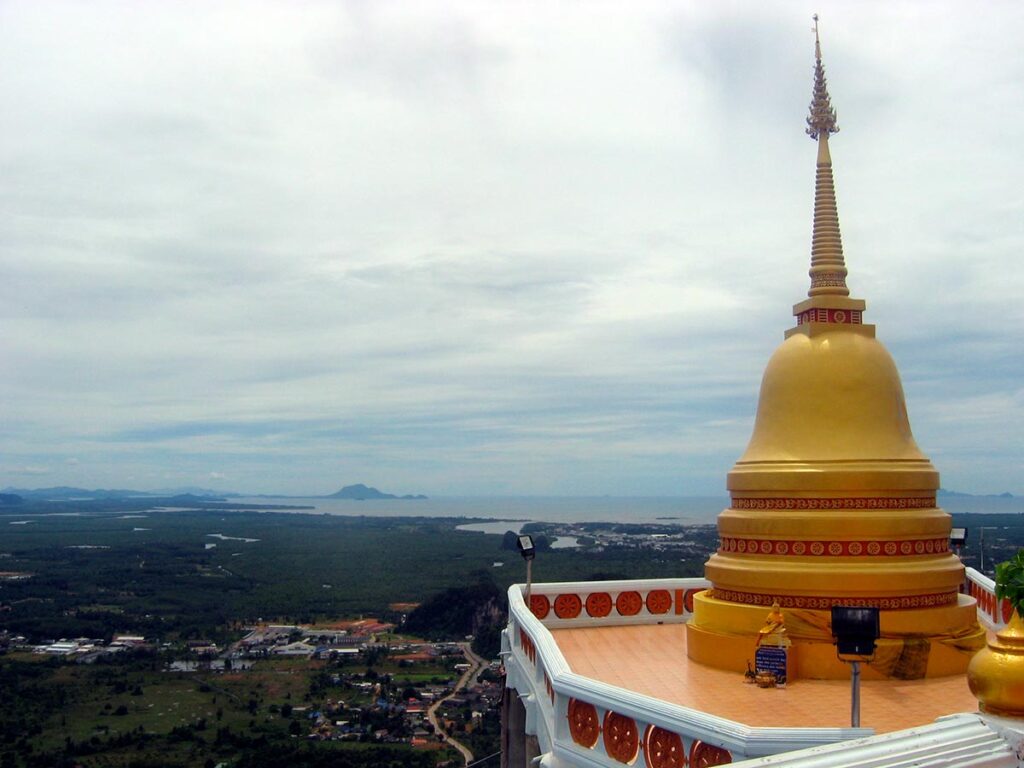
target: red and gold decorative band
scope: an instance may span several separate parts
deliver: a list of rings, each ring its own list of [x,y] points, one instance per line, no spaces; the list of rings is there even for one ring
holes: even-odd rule
[[[948,538],[936,538],[894,541],[865,540],[861,541],[775,540],[722,537],[719,552],[755,555],[834,557],[879,557],[912,556],[944,554],[949,551]]]
[[[729,602],[755,605],[770,606],[777,601],[782,608],[827,609],[837,605],[850,606],[864,606],[895,610],[938,607],[956,603],[958,598],[957,591],[942,593],[893,597],[836,597],[777,595],[750,593],[722,589],[715,587],[710,593],[713,598]]]
[[[762,498],[732,497],[731,508],[738,510],[756,510],[833,509],[924,509],[936,507],[936,497],[871,497],[849,498]]]
[[[812,322],[816,322],[840,324],[854,324],[859,325],[863,323],[862,314],[862,310],[851,310],[816,308],[812,308],[797,315],[798,325],[806,324]]]

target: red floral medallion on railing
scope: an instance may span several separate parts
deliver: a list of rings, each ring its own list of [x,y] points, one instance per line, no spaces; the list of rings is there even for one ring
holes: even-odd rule
[[[539,618],[543,622],[551,610],[551,602],[546,595],[529,595],[529,608],[530,612]]]
[[[649,612],[653,614],[664,614],[672,607],[672,597],[668,590],[660,589],[649,591],[646,600],[646,606]]]
[[[644,754],[647,768],[684,768],[687,764],[687,757],[681,737],[677,734],[656,726],[648,726],[644,736]]]
[[[582,609],[582,602],[578,595],[569,593],[570,594],[561,594],[556,597],[554,601],[554,607],[555,615],[561,619],[573,619],[579,616]]]
[[[598,741],[600,729],[597,711],[594,705],[572,698],[568,701],[568,717],[570,734],[574,742],[587,748],[593,748]]]
[[[616,609],[620,615],[627,616],[637,615],[643,606],[643,600],[639,592],[633,591],[627,591],[619,594],[616,600]]]
[[[695,740],[691,748],[690,757],[690,762],[691,768],[708,768],[728,764],[732,762],[732,757],[729,751],[713,745],[705,743],[699,740]]]
[[[673,612],[678,616],[693,612],[693,597],[699,592],[704,591],[705,587],[685,589],[656,587],[649,589],[627,590],[619,593],[608,591],[550,594],[534,593],[529,602],[531,610],[537,618],[542,620],[554,618],[567,621],[579,618],[603,619],[615,614],[624,617],[638,617],[646,608],[646,613],[652,616],[663,616]]]
[[[704,589],[691,589],[686,591],[684,598],[684,607],[687,612],[692,613],[694,609],[693,602],[695,595]]]
[[[608,755],[617,761],[623,763],[630,763],[636,757],[639,745],[637,725],[634,720],[624,715],[610,711],[605,714],[603,732],[605,750]]]
[[[608,616],[611,611],[613,603],[610,595],[606,592],[591,593],[587,598],[585,605],[587,613],[590,617],[601,618]]]
[[[530,610],[538,619],[542,620],[547,617],[550,610],[550,602],[548,596],[537,594],[532,594],[530,600]]]

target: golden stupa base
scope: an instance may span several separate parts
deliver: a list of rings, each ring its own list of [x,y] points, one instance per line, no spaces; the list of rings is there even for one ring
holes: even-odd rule
[[[881,634],[873,660],[862,665],[863,679],[915,679],[964,674],[974,654],[985,646],[985,631],[978,625],[976,600],[961,594],[956,605],[935,608],[880,611]],[[717,600],[706,591],[695,595],[693,615],[687,626],[687,649],[690,660],[718,669],[733,670],[742,675],[754,659],[759,631],[764,625],[769,608]],[[787,636],[790,640],[790,679],[849,679],[850,666],[838,659],[830,628],[830,611],[813,609],[783,609]]]

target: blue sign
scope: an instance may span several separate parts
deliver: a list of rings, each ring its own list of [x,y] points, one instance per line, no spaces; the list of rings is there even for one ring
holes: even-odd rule
[[[775,646],[762,646],[757,649],[755,656],[755,667],[757,672],[770,672],[776,675],[777,685],[781,686],[786,684],[787,670],[787,648]]]

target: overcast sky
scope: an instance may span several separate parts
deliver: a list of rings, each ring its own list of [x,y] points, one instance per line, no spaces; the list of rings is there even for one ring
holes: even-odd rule
[[[841,129],[831,144],[850,287],[900,368],[915,436],[950,489],[1024,493],[1024,155],[1024,4],[948,2],[271,2],[0,2],[0,486],[175,487],[190,485],[257,493],[326,493],[359,481],[404,494],[722,495],[726,474],[750,437],[761,373],[807,291],[815,148],[803,129],[812,85],[814,11],[820,13],[824,62]]]

